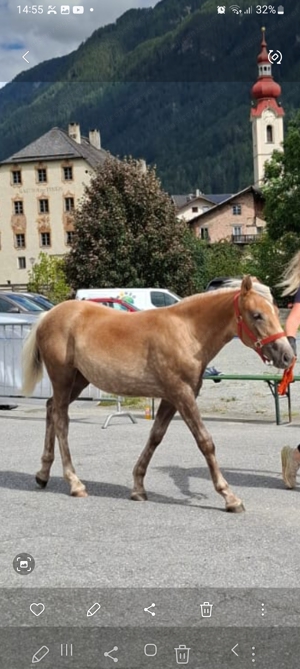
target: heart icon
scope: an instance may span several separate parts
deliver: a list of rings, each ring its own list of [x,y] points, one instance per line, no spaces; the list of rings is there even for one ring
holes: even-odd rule
[[[44,611],[45,609],[45,605],[42,603],[32,603],[30,606],[30,611],[37,617],[41,615]]]

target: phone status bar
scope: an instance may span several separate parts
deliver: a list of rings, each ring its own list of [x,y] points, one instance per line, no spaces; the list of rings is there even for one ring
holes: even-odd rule
[[[228,7],[224,6],[217,6],[217,13],[221,15],[231,12],[237,15],[247,14],[267,15],[273,15],[277,14],[280,15],[284,15],[284,6],[282,5],[274,6],[276,5],[251,5],[245,9],[242,9],[238,4],[233,4]]]
[[[51,5],[33,4],[31,5],[27,4],[25,5],[18,5],[17,10],[19,14],[39,15],[43,14],[52,15],[65,15],[63,16],[72,15],[79,16],[84,14],[86,12],[93,12],[95,8],[91,7],[86,7],[82,5]]]

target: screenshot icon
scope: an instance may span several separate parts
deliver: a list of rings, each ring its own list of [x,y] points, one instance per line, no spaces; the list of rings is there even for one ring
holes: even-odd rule
[[[13,567],[15,571],[21,575],[27,575],[31,573],[34,569],[35,567],[35,562],[34,558],[30,555],[26,553],[21,553],[16,556],[13,561]]]

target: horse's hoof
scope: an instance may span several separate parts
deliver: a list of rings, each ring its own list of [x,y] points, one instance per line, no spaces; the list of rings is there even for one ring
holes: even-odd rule
[[[74,497],[87,497],[88,495],[87,491],[85,490],[81,490],[77,491],[71,492],[71,496]]]
[[[35,479],[38,486],[43,489],[47,486],[48,481],[43,480],[37,475],[36,475]]]
[[[139,493],[134,491],[131,494],[131,500],[136,501],[147,501],[147,496],[146,492],[141,493],[140,491]]]
[[[228,512],[235,513],[241,513],[245,511],[245,508],[243,502],[240,502],[240,503],[233,505],[229,505],[226,507],[226,511]]]

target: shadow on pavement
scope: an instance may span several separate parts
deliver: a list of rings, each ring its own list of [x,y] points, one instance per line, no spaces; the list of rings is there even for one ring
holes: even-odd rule
[[[221,467],[221,471],[230,486],[236,486],[248,488],[258,488],[281,489],[286,489],[281,478],[281,473],[279,470],[275,472],[270,471],[260,472],[252,470],[245,470]],[[168,475],[182,494],[193,498],[197,497],[198,494],[190,491],[190,484],[192,479],[210,480],[208,469],[204,468],[184,468],[176,466],[168,467],[158,467],[156,469]]]
[[[38,494],[46,494],[48,493],[61,494],[69,497],[68,490],[68,486],[62,478],[55,476],[50,478],[47,488],[43,490],[36,485],[34,475],[23,472],[3,471],[0,474],[0,488],[25,491],[30,493],[35,492]],[[121,485],[102,482],[88,481],[81,479],[86,486],[90,497],[98,497],[120,499],[124,499],[134,503],[130,498],[131,489]],[[205,508],[218,511],[221,509],[211,506],[207,506],[203,507],[199,504],[191,504],[190,499],[183,500],[155,493],[147,490],[148,497],[148,501],[157,504],[166,504],[186,506],[198,508]],[[208,497],[201,493],[194,494],[192,499],[204,500]]]

